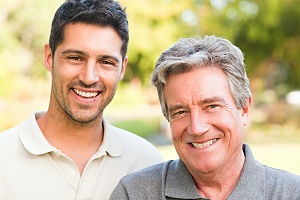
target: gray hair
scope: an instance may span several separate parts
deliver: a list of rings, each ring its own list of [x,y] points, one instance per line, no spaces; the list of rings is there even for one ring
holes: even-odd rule
[[[218,67],[222,69],[227,77],[229,85],[229,89],[234,99],[236,105],[238,109],[245,107],[248,100],[251,96],[250,83],[246,73],[243,54],[241,50],[226,39],[214,36],[206,36],[203,38],[199,36],[191,38],[185,38],[181,39],[168,49],[161,54],[156,63],[151,79],[152,84],[156,87],[163,114],[169,121],[169,115],[164,94],[165,85],[170,75],[182,74],[191,71],[196,68],[201,67],[207,67],[209,66]]]

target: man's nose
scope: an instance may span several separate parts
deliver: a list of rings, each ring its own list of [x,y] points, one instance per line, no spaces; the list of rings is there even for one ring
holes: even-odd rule
[[[80,74],[79,79],[84,83],[87,85],[91,85],[99,81],[99,70],[97,69],[97,65],[98,64],[90,62],[92,63],[87,63],[83,68],[81,73]]]
[[[210,126],[207,122],[207,118],[203,111],[195,110],[194,110],[192,111],[191,112],[190,124],[189,129],[189,134],[201,135],[205,133],[209,130]]]

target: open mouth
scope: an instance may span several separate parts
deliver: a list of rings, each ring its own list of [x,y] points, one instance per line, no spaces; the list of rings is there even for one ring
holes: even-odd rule
[[[85,98],[93,98],[100,94],[100,92],[87,92],[81,91],[77,89],[74,88],[73,91],[78,95]]]
[[[211,140],[210,140],[203,143],[190,143],[194,146],[193,147],[200,149],[205,148],[214,144],[218,139],[216,138]]]

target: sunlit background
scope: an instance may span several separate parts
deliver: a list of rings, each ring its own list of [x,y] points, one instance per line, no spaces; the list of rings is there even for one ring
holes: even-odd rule
[[[121,4],[126,7],[129,20],[130,35],[129,50],[128,54],[129,62],[125,77],[119,87],[116,97],[105,111],[105,116],[115,125],[124,128],[144,137],[157,146],[162,153],[165,159],[176,159],[177,155],[172,146],[167,122],[163,119],[155,90],[149,83],[149,78],[157,58],[162,51],[169,47],[180,38],[198,35],[203,36],[209,34],[225,37],[241,48],[245,55],[245,60],[254,98],[251,114],[251,124],[247,127],[246,142],[252,146],[256,158],[265,164],[285,169],[300,175],[300,160],[297,156],[300,152],[300,17],[300,2],[295,0],[185,0],[120,0]],[[0,131],[10,128],[27,119],[33,110],[47,110],[51,81],[50,76],[43,66],[43,46],[48,40],[51,21],[55,11],[63,1],[59,0],[44,1],[38,0],[0,0]]]

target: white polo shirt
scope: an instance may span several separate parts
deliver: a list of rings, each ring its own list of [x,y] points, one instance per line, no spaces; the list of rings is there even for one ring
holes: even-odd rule
[[[150,143],[134,134],[110,125],[107,120],[103,119],[104,133],[103,143],[99,149],[89,160],[81,177],[74,162],[59,150],[49,144],[39,128],[35,116],[40,112],[35,112],[30,116],[29,120],[25,121],[19,125],[0,134],[0,199],[7,200],[86,200],[93,199],[102,200],[109,199],[110,194],[121,178],[125,175],[143,168],[162,162],[163,160],[157,149]]]

